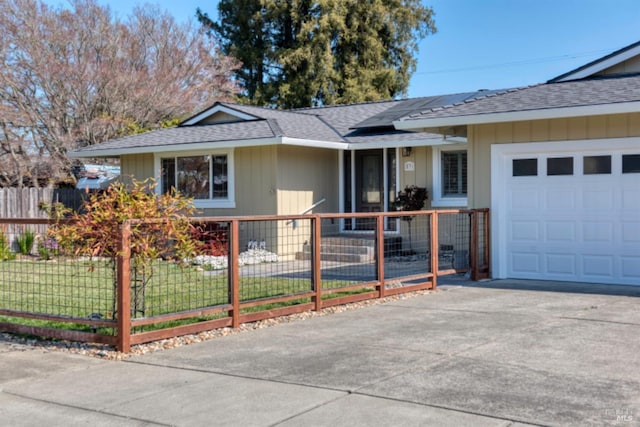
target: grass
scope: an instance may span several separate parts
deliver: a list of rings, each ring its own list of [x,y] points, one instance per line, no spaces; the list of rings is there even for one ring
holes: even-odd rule
[[[105,319],[114,319],[114,270],[111,263],[105,260],[83,261],[60,258],[54,261],[43,261],[33,257],[20,257],[19,259],[0,262],[0,308],[10,310],[40,314],[50,314],[69,317],[70,323],[0,316],[0,321],[13,322],[30,325],[88,331],[93,330],[90,326],[71,323],[73,318],[85,318],[98,314]],[[132,273],[132,317],[147,317],[199,309],[226,304],[230,301],[227,272],[210,273],[191,266],[181,267],[173,262],[158,260],[153,263],[151,275],[142,293]],[[294,295],[312,290],[309,278],[289,277],[240,277],[240,301],[244,302],[285,295]],[[285,302],[271,303],[245,309],[242,312],[266,310],[311,301],[308,297]],[[222,313],[214,316],[199,317],[177,322],[170,322],[172,326],[226,316]],[[332,288],[350,285],[355,282],[323,281],[323,287]],[[322,296],[328,298],[352,294],[352,291]],[[112,334],[111,328],[98,328],[99,333]],[[143,330],[157,329],[159,325],[148,325]],[[136,303],[136,290],[140,291]]]

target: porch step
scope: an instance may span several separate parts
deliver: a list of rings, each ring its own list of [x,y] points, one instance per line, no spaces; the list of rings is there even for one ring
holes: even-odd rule
[[[362,237],[334,236],[322,238],[320,246],[321,261],[328,261],[352,263],[374,262],[375,258],[375,241],[373,237],[366,236]],[[385,255],[390,255],[395,254],[401,251],[402,242],[401,237],[397,236],[385,237],[384,248],[385,246]],[[301,260],[307,260],[311,259],[311,245],[304,245],[301,252],[296,253],[296,259]]]

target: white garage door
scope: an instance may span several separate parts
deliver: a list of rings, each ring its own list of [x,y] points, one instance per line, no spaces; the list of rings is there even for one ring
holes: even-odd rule
[[[543,279],[616,284],[640,285],[640,139],[612,139],[593,141],[494,145],[492,149],[493,269],[495,277]]]

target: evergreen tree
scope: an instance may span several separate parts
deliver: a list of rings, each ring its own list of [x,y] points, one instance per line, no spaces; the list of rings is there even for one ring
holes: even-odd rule
[[[289,108],[390,99],[406,94],[411,76],[415,70],[418,41],[436,31],[432,9],[423,5],[420,0],[221,0],[218,7],[220,20],[214,22],[198,8],[198,18],[220,41],[224,53],[235,57],[243,63],[236,76],[245,88],[245,96],[248,103]]]

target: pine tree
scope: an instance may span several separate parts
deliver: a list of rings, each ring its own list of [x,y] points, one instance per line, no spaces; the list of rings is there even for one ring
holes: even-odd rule
[[[219,39],[224,53],[236,57],[244,64],[236,75],[245,88],[245,97],[248,103],[289,108],[392,99],[406,94],[411,76],[415,70],[418,41],[436,31],[433,9],[423,6],[419,0],[221,0],[219,4],[219,22],[214,22],[199,9],[198,18]]]

